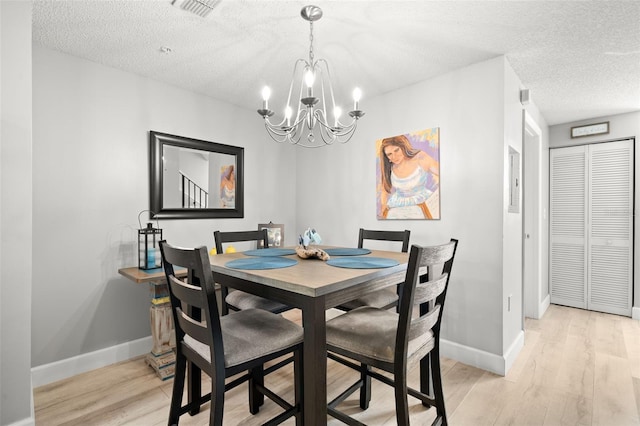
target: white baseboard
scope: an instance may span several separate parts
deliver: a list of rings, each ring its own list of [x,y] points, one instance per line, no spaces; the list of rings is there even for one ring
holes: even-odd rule
[[[440,342],[440,355],[474,367],[489,371],[502,376],[505,376],[517,358],[524,345],[524,333],[522,330],[512,344],[505,355],[502,356],[480,350],[442,339]]]
[[[640,307],[632,307],[632,319],[636,320],[640,320]]]
[[[35,424],[35,418],[33,417],[29,418],[28,418],[20,420],[20,421],[9,424],[8,426],[34,426]]]
[[[152,340],[150,336],[133,341],[48,364],[32,368],[32,384],[34,388],[58,381],[82,373],[118,362],[124,361],[148,353],[152,345]],[[524,345],[524,332],[521,332],[504,355],[502,356],[480,350],[441,339],[440,346],[441,355],[480,369],[486,370],[502,376],[505,376],[517,358]],[[25,423],[21,422],[11,426],[28,426],[33,419],[25,419]],[[640,319],[640,309],[634,307],[634,318]]]
[[[506,375],[513,365],[524,346],[525,336],[524,330],[521,330],[503,356],[505,367],[503,375]]]
[[[148,353],[152,346],[152,339],[149,335],[148,337],[143,338],[96,351],[80,355],[48,364],[35,367],[31,369],[33,388],[38,387],[82,373],[118,362],[127,360]]]
[[[540,319],[542,318],[549,307],[550,305],[550,295],[547,295],[541,303],[540,302],[539,308],[539,312],[540,314],[538,319]]]

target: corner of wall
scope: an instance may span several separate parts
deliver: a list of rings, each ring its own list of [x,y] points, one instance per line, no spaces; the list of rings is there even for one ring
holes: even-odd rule
[[[474,367],[488,371],[505,377],[507,370],[507,358],[503,356],[498,355],[460,344],[440,338],[440,355]]]

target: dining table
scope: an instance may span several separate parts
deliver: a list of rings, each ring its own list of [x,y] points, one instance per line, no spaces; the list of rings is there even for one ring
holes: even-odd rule
[[[210,262],[216,283],[283,303],[301,310],[302,324],[304,331],[303,354],[303,398],[304,425],[327,425],[327,358],[326,335],[326,310],[385,287],[398,285],[404,281],[408,259],[408,253],[377,250],[368,250],[358,258],[349,256],[330,256],[333,262],[312,258],[303,259],[292,250],[282,252],[281,260],[290,259],[285,267],[276,267],[272,269],[241,269],[233,266],[248,262],[256,251],[219,254],[210,256]],[[346,254],[350,248],[318,246],[326,251]],[[349,260],[365,261],[363,265],[353,264]]]

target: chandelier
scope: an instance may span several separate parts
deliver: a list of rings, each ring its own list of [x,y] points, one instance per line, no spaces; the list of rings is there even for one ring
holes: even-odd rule
[[[263,102],[262,108],[257,110],[258,114],[262,116],[265,122],[265,126],[272,139],[279,143],[286,142],[296,145],[312,148],[330,145],[337,141],[343,143],[350,140],[356,129],[358,120],[366,114],[358,108],[362,92],[357,88],[353,90],[353,109],[348,114],[351,118],[350,123],[343,123],[340,119],[343,111],[335,102],[328,63],[325,59],[314,59],[313,40],[313,23],[322,17],[322,11],[319,7],[310,5],[304,7],[301,11],[301,17],[310,23],[310,43],[308,60],[298,59],[294,65],[293,76],[289,88],[287,102],[281,122],[273,123],[269,120],[274,114],[268,103],[271,92],[269,87],[264,87],[262,91]],[[296,91],[298,95],[298,103],[294,114],[294,108],[291,104],[292,95]]]

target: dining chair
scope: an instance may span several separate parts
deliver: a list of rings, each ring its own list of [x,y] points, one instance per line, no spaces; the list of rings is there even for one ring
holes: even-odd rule
[[[389,309],[397,306],[402,287],[400,284],[395,288],[386,288],[372,292],[338,306],[336,308],[346,312],[359,307],[367,306],[384,309]],[[410,230],[398,231],[376,230],[359,229],[358,248],[363,248],[364,240],[372,240],[398,242],[402,242],[402,246],[401,251],[407,253],[409,246],[410,234]]]
[[[227,286],[221,286],[221,297],[222,315],[227,315],[230,309],[236,311],[248,309],[260,309],[278,314],[292,309],[291,307],[284,304],[242,291],[236,290],[230,292]],[[267,229],[262,230],[242,231],[230,232],[214,231],[214,238],[217,253],[224,253],[223,244],[235,242],[250,242],[255,241],[258,246],[261,241],[264,249],[269,247]]]
[[[359,425],[363,424],[336,409],[338,405],[360,388],[360,407],[367,410],[371,396],[371,377],[395,388],[396,421],[398,425],[409,425],[408,395],[418,398],[425,407],[436,406],[436,418],[432,424],[447,424],[439,356],[440,329],[446,294],[458,241],[452,238],[449,243],[437,246],[411,246],[399,312],[368,307],[360,307],[328,321],[326,334],[328,357],[360,372],[360,379],[328,404],[328,414],[349,425]],[[420,364],[420,391],[407,386],[408,372]],[[371,367],[393,374],[391,378],[371,369]],[[430,395],[430,384],[433,384],[433,395]],[[414,318],[414,307],[419,307]]]
[[[201,405],[211,400],[209,425],[222,425],[225,392],[247,381],[249,389],[249,409],[252,414],[257,414],[266,396],[286,410],[266,424],[278,424],[295,415],[297,425],[302,423],[302,353],[303,330],[300,326],[280,316],[263,310],[251,309],[220,317],[215,295],[215,282],[206,247],[192,248],[180,248],[172,246],[163,240],[160,245],[164,268],[168,284],[176,336],[176,367],[168,422],[169,426],[177,425],[181,416],[188,412],[193,415],[199,411]],[[294,359],[294,405],[290,404],[264,386],[264,377],[281,366],[277,363],[265,369],[265,363],[290,353]],[[205,396],[201,395],[200,370],[211,377],[211,392]],[[182,405],[187,363],[190,371],[188,403]],[[187,277],[177,278],[174,268],[187,268]],[[226,383],[225,379],[239,375]]]

